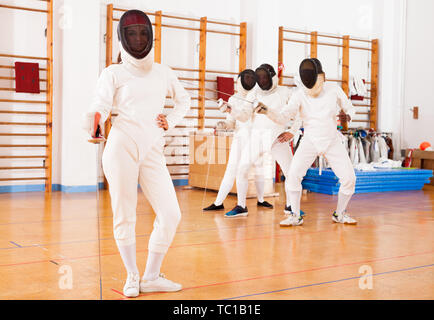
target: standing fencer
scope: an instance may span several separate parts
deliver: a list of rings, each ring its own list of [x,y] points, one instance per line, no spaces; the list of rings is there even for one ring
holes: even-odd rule
[[[175,126],[185,115],[190,107],[190,97],[170,68],[154,62],[152,25],[147,15],[140,10],[129,10],[122,15],[117,29],[121,53],[122,63],[109,66],[103,70],[97,84],[96,95],[87,118],[88,128],[94,138],[98,125],[102,126],[112,111],[118,114],[111,129],[103,155],[103,169],[109,184],[113,216],[114,237],[127,272],[127,279],[122,293],[128,297],[136,297],[141,292],[168,292],[181,290],[182,286],[165,278],[160,272],[162,262],[174,236],[181,217],[181,213],[173,184],[167,168],[163,150],[165,143],[163,131]],[[141,281],[136,262],[136,243],[135,232],[138,183],[156,214],[148,246],[148,255],[145,271]],[[162,114],[167,94],[174,100],[174,109],[166,116]]]
[[[223,202],[232,188],[236,177],[239,160],[241,156],[241,150],[247,141],[249,135],[251,123],[251,119],[252,114],[247,112],[243,112],[243,109],[239,107],[251,90],[255,90],[256,86],[256,76],[254,71],[250,69],[244,69],[238,76],[236,84],[236,93],[228,99],[228,103],[224,106],[223,110],[227,112],[226,120],[220,126],[226,128],[234,128],[234,133],[229,155],[227,166],[215,201],[209,206],[203,209],[204,211],[217,210],[224,210]],[[264,200],[264,168],[261,158],[257,161],[258,165],[254,165],[255,169],[255,183],[258,201],[257,205],[261,207],[274,208],[271,204]]]
[[[297,89],[285,107],[278,109],[271,106],[257,105],[256,112],[265,114],[272,119],[278,122],[284,123],[299,113],[304,125],[304,136],[293,158],[288,178],[290,199],[293,213],[280,223],[281,226],[294,226],[303,224],[303,219],[300,215],[300,202],[302,191],[302,180],[308,169],[319,155],[321,164],[323,156],[339,179],[340,186],[336,211],[332,215],[332,220],[337,223],[350,224],[356,224],[356,220],[346,214],[346,208],[351,197],[355,190],[355,183],[356,179],[353,167],[347,152],[338,134],[337,125],[337,113],[341,121],[350,121],[356,110],[341,88],[334,83],[325,82],[325,74],[318,59],[313,58],[303,60],[300,65],[299,70],[300,79],[304,87]]]
[[[248,215],[248,210],[246,206],[246,200],[248,185],[248,174],[250,169],[264,153],[270,152],[273,158],[280,166],[285,177],[288,176],[292,155],[288,141],[290,140],[299,129],[301,125],[301,121],[295,120],[289,131],[285,131],[285,124],[277,123],[273,121],[263,114],[254,114],[254,104],[245,101],[242,106],[245,112],[249,112],[253,117],[249,138],[241,152],[241,156],[237,172],[236,182],[237,188],[237,197],[238,203],[233,209],[224,215],[229,218]],[[247,95],[246,100],[251,101],[258,101],[267,105],[271,105],[275,108],[282,108],[287,102],[291,95],[291,91],[286,87],[282,86],[278,86],[278,78],[274,69],[270,64],[261,64],[255,71],[258,88]],[[285,214],[291,214],[291,208],[287,188],[287,179],[285,179],[286,201],[284,210]]]

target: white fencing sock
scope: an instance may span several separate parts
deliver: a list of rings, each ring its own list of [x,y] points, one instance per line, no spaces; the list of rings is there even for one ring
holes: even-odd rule
[[[139,273],[136,262],[136,243],[126,246],[118,245],[118,248],[123,262],[125,267],[126,268],[128,273]]]
[[[336,213],[338,216],[342,216],[347,207],[348,203],[352,196],[353,195],[347,195],[343,193],[339,193],[338,196],[338,201],[337,206]]]
[[[148,254],[145,271],[143,278],[144,280],[151,281],[157,279],[160,273],[161,266],[166,253],[162,253],[154,252],[149,251]]]
[[[285,194],[286,200],[285,198],[286,204],[286,205],[288,208],[291,204],[290,195],[290,191],[289,191],[287,179],[285,178],[284,186],[285,188]]]
[[[257,176],[259,175],[255,176],[255,183],[257,195],[257,198],[260,203],[264,202],[264,177],[263,175]]]
[[[291,207],[291,209],[295,216],[300,217],[300,203],[301,199],[302,191],[291,191],[289,192]]]
[[[246,179],[238,179],[238,177],[236,182],[237,188],[237,193],[238,205],[244,208],[246,207],[246,200],[248,188],[248,180]]]
[[[229,193],[232,188],[233,184],[233,180],[228,178],[226,180],[226,175],[225,175],[221,183],[216,199],[214,203],[217,207],[218,206],[223,204],[223,202]]]

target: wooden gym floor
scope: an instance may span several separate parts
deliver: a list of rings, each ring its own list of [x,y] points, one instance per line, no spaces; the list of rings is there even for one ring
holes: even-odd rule
[[[410,299],[434,299],[434,211],[434,187],[426,186],[423,191],[358,194],[353,197],[349,212],[360,222],[355,226],[339,225],[332,223],[330,216],[335,207],[337,197],[313,193],[303,195],[302,208],[307,214],[303,226],[282,229],[278,222],[283,219],[282,184],[276,186],[281,198],[267,198],[275,204],[274,210],[256,208],[256,199],[248,199],[249,217],[225,220],[222,212],[202,212],[201,208],[214,200],[216,192],[176,187],[183,217],[172,245],[165,259],[162,270],[168,278],[183,284],[185,290],[175,293],[141,294],[138,299]],[[27,193],[0,194],[0,299],[101,299],[126,299],[122,294],[125,273],[112,234],[112,216],[108,192],[104,190],[101,195],[100,213],[102,288],[99,281],[98,254],[98,226],[95,193],[71,194],[56,192],[49,197],[37,192]],[[136,229],[138,264],[140,272],[144,271],[149,236],[152,229],[153,213],[140,191]],[[229,196],[225,203],[227,210],[235,204],[235,196]]]

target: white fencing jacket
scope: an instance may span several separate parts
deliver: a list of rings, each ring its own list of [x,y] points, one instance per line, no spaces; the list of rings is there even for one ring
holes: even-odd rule
[[[168,113],[166,118],[170,129],[180,122],[190,108],[191,102],[190,96],[180,83],[172,69],[167,66],[154,62],[153,51],[144,58],[139,60],[129,55],[120,43],[122,63],[109,66],[103,70],[98,80],[96,91],[91,107],[91,112],[99,112],[101,116],[100,125],[104,123],[111,112],[119,114],[113,124],[113,128],[120,129],[136,142],[142,157],[163,135],[164,129],[158,127],[156,119],[158,114],[162,114],[165,105],[166,95],[174,99],[174,108]]]
[[[236,85],[236,93],[228,99],[228,104],[232,107],[231,113],[227,113],[226,120],[226,125],[230,128],[234,128],[234,137],[249,135],[248,134],[252,124],[252,114],[249,110],[244,108],[243,106],[246,102],[248,93],[252,91],[256,90],[256,86],[252,89],[248,91],[243,88],[241,83],[241,79],[238,77]]]
[[[284,108],[274,108],[270,105],[266,105],[269,107],[267,115],[274,120],[284,123],[293,118],[298,114],[303,122],[304,132],[304,138],[308,138],[312,142],[319,154],[323,154],[328,148],[338,137],[337,122],[337,115],[341,109],[353,118],[355,113],[355,109],[348,98],[340,87],[336,83],[325,82],[321,93],[315,98],[306,94],[303,88],[297,88]]]
[[[301,126],[301,119],[295,114],[290,120],[289,116],[285,121],[282,121],[282,117],[278,117],[278,121],[275,121],[275,119],[263,114],[258,114],[254,112],[253,105],[252,103],[245,102],[243,105],[243,110],[250,115],[252,123],[252,130],[263,130],[268,131],[271,142],[275,141],[278,136],[283,132],[288,131],[294,135],[295,135]],[[278,76],[273,76],[273,84],[271,89],[266,91],[259,88],[249,93],[246,98],[249,101],[257,101],[261,102],[273,110],[281,110],[288,102],[292,93],[287,87],[282,86],[278,86]],[[291,119],[293,118],[296,120],[291,124]],[[289,130],[285,129],[290,126]]]

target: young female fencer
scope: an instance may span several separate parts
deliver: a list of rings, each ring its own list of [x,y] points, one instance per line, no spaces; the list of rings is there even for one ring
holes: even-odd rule
[[[345,213],[349,201],[355,190],[355,173],[347,152],[338,134],[337,125],[337,113],[341,121],[350,121],[356,110],[341,88],[334,83],[325,82],[325,74],[322,69],[322,65],[318,59],[313,58],[303,60],[299,68],[300,77],[304,87],[297,89],[285,107],[281,108],[259,104],[255,111],[267,116],[277,122],[284,123],[297,114],[301,117],[304,127],[304,136],[293,158],[288,177],[290,198],[293,213],[280,223],[281,226],[295,226],[303,224],[303,219],[300,215],[300,202],[302,190],[301,181],[317,156],[325,157],[334,172],[338,177],[341,185],[339,190],[337,208],[332,215],[332,220],[337,223],[350,224],[357,224],[355,220]]]
[[[181,290],[182,286],[165,278],[160,272],[162,262],[174,236],[181,217],[181,213],[173,184],[167,168],[163,150],[165,142],[163,131],[174,127],[185,115],[190,107],[190,97],[170,68],[154,62],[153,51],[153,35],[151,22],[144,12],[137,10],[129,10],[122,15],[117,29],[121,53],[122,63],[109,66],[102,71],[97,84],[96,94],[91,109],[87,115],[88,127],[94,138],[98,125],[103,126],[111,111],[115,111],[118,115],[112,126],[103,155],[103,169],[109,184],[113,214],[114,237],[127,272],[127,277],[123,292],[126,297],[137,297],[139,292],[174,291]],[[153,209],[156,215],[148,246],[148,255],[145,271],[141,281],[136,263],[136,245],[135,232],[138,183]],[[162,114],[167,94],[174,100],[174,109],[166,117]]]
[[[246,199],[248,184],[248,174],[249,170],[253,164],[257,163],[258,159],[266,152],[271,152],[272,157],[279,165],[286,178],[288,175],[292,154],[288,142],[300,128],[301,124],[299,120],[295,121],[288,132],[285,132],[285,124],[278,123],[263,115],[254,113],[254,104],[245,101],[242,106],[244,110],[253,116],[249,139],[242,150],[236,179],[238,203],[233,209],[225,214],[225,217],[231,218],[248,215],[248,210],[246,206]],[[263,64],[255,70],[256,77],[259,88],[251,92],[247,95],[246,100],[251,101],[260,101],[264,104],[270,105],[278,109],[283,107],[287,102],[291,95],[291,91],[286,87],[282,86],[278,86],[278,78],[274,69],[270,64]],[[292,213],[287,189],[287,181],[285,180],[286,200],[284,214]]]
[[[227,166],[215,201],[209,206],[203,209],[204,211],[217,210],[224,210],[223,202],[231,190],[235,180],[242,147],[245,145],[249,135],[251,122],[249,118],[251,115],[250,113],[242,112],[242,108],[236,107],[244,102],[249,91],[255,90],[256,82],[256,76],[254,71],[250,69],[244,69],[238,76],[236,86],[236,93],[229,98],[224,110],[227,111],[226,121],[219,125],[225,128],[234,128],[234,133],[229,155]],[[254,164],[255,170],[255,183],[258,201],[257,205],[261,207],[274,208],[271,204],[264,200],[264,168],[261,157],[256,167]],[[244,121],[237,120],[237,118],[242,120]]]

